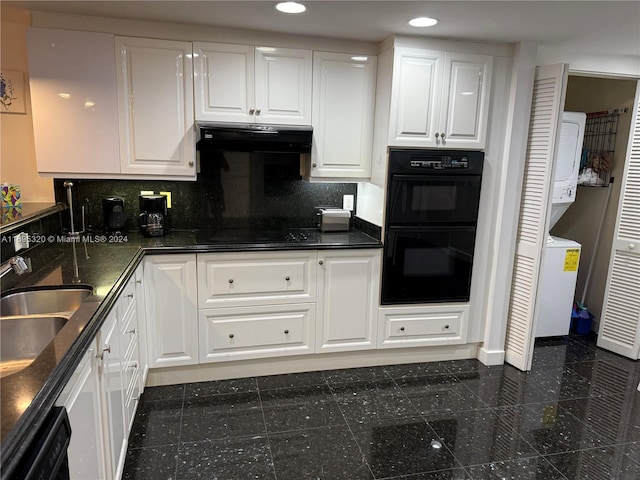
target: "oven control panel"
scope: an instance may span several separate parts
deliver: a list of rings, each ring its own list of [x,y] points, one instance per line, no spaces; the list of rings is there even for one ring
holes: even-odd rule
[[[413,168],[444,169],[458,169],[462,168],[465,169],[469,167],[468,157],[464,156],[459,157],[445,156],[440,156],[442,157],[425,160],[414,159],[410,160],[410,166]]]

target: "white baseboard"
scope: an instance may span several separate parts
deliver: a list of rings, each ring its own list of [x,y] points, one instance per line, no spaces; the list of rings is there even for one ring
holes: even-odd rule
[[[185,366],[157,368],[150,369],[146,384],[148,386],[155,386],[248,377],[324,370],[425,362],[478,358],[477,344],[464,345],[359,351],[323,354],[301,355],[297,356],[220,362]]]
[[[505,350],[487,350],[481,346],[478,350],[478,360],[487,366],[500,365],[504,364],[505,356]]]

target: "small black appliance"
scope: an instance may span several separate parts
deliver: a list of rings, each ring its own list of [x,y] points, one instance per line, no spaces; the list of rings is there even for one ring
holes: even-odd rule
[[[147,195],[140,195],[139,198],[140,213],[139,218],[139,223],[142,233],[148,237],[157,237],[167,235],[169,228],[169,222],[166,196],[153,194]]]
[[[125,230],[126,220],[124,208],[124,199],[116,196],[106,197],[102,199],[103,215],[103,228],[105,232],[121,232]]]

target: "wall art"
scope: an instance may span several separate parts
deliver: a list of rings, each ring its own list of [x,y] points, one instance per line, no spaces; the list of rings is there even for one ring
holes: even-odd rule
[[[4,70],[0,72],[0,111],[3,113],[26,113],[25,90],[24,72]]]

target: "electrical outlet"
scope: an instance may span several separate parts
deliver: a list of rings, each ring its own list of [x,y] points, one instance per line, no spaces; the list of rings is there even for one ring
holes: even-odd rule
[[[29,247],[29,237],[28,233],[24,232],[21,232],[13,237],[14,250],[16,252],[20,250],[25,249]]]
[[[352,211],[354,210],[354,195],[343,195],[343,209],[344,209]]]
[[[171,192],[162,191],[158,192],[162,195],[166,196],[167,206],[167,208],[171,208]]]

